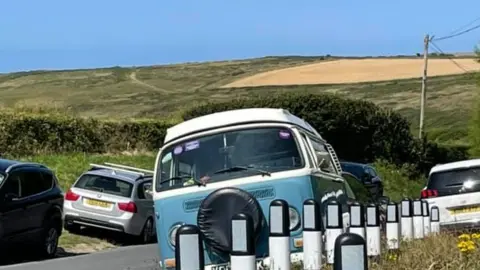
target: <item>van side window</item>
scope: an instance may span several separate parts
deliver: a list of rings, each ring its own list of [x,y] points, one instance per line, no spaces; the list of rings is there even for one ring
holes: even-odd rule
[[[307,152],[307,158],[309,162],[311,167],[315,167],[315,160],[313,156],[312,150],[306,138],[306,135],[302,133],[300,133],[301,135],[301,140],[303,144],[304,145]]]
[[[326,171],[326,172],[336,174],[337,172],[333,164],[330,154],[328,150],[323,143],[321,143],[309,137],[311,144],[314,149],[316,158],[317,158],[317,162],[321,170]]]

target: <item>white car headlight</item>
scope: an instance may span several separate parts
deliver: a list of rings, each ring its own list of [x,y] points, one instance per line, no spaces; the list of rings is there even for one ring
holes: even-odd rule
[[[290,231],[297,229],[299,224],[300,224],[300,215],[298,211],[294,208],[293,207],[289,207],[289,212],[290,224],[290,228],[289,226]]]
[[[169,231],[168,236],[168,240],[170,244],[174,247],[175,247],[176,243],[175,239],[177,231],[182,225],[183,224],[175,224],[177,225],[172,226]]]

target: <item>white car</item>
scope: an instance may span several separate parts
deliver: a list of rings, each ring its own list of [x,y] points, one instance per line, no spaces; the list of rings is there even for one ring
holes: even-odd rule
[[[437,165],[431,168],[426,186],[421,192],[421,197],[429,203],[430,208],[436,205],[439,209],[440,219],[440,225],[442,230],[480,228],[480,159],[467,160]]]

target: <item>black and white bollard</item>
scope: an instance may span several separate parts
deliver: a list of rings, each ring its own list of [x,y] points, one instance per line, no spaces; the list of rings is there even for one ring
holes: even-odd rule
[[[422,201],[419,199],[417,199],[413,201],[413,219],[414,239],[423,239],[424,237],[424,229],[422,207]]]
[[[303,207],[303,261],[304,269],[321,269],[322,263],[322,229],[320,207],[318,203],[314,199],[309,199],[304,202]]]
[[[349,204],[350,220],[350,224],[349,231],[350,233],[354,233],[359,235],[363,238],[365,239],[365,209],[363,205],[357,202],[354,203],[350,205]]]
[[[387,248],[390,250],[395,250],[399,249],[400,233],[400,229],[398,205],[396,203],[390,202],[387,206],[387,213],[386,228]]]
[[[379,211],[379,206],[375,204],[368,204],[366,208],[366,235],[367,255],[371,257],[378,257],[381,253],[381,235]]]
[[[400,224],[401,230],[401,235],[403,239],[407,241],[413,238],[413,210],[412,201],[409,199],[403,199],[400,204],[401,216]]]
[[[431,230],[431,234],[438,234],[440,231],[440,215],[438,206],[433,206],[430,211]]]
[[[343,222],[341,204],[336,201],[330,201],[327,205],[326,230],[326,238],[325,249],[327,260],[327,264],[334,264],[334,259],[335,241],[339,235],[343,234]]]
[[[426,200],[422,200],[422,211],[424,230],[424,237],[428,236],[430,233],[431,222],[430,221],[430,213],[429,204]]]
[[[240,213],[235,215],[232,219],[231,224],[231,252],[230,261],[232,270],[256,270],[255,240],[253,220],[251,216],[243,213]]]
[[[177,231],[175,238],[176,243],[175,254],[175,270],[193,270],[204,269],[204,254],[203,243],[200,230],[197,226],[188,224],[180,227]]]
[[[290,249],[290,233],[289,226],[290,222],[289,217],[289,209],[288,203],[284,200],[278,199],[270,202],[269,227],[270,227],[269,240],[270,269],[275,270],[291,270]]]
[[[333,270],[368,270],[368,260],[365,239],[359,235],[354,233],[343,233],[336,239],[335,244],[335,257],[334,261]]]

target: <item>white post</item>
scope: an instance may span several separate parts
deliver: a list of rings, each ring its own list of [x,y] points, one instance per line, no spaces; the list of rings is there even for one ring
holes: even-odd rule
[[[178,229],[175,237],[176,241],[175,255],[175,259],[176,269],[181,270],[193,270],[204,269],[204,256],[203,243],[200,231],[198,227],[194,225],[183,225]]]
[[[413,201],[413,221],[414,235],[414,239],[423,239],[424,237],[424,226],[423,222],[422,205],[422,201],[418,199]]]
[[[387,213],[386,228],[387,248],[390,250],[395,250],[399,249],[400,234],[398,205],[397,204],[392,202],[387,205]]]
[[[334,255],[335,241],[339,235],[343,234],[343,224],[342,211],[340,203],[336,201],[332,201],[327,204],[326,231],[326,241],[325,248],[327,260],[327,264],[334,264]]]
[[[350,220],[350,224],[349,231],[350,233],[354,233],[359,235],[363,238],[365,239],[365,209],[363,205],[357,202],[354,203],[350,205],[349,204]]]
[[[422,212],[424,228],[424,236],[427,237],[430,233],[431,222],[430,221],[430,212],[429,205],[428,201],[424,200],[422,200]]]
[[[412,201],[409,199],[403,199],[401,202],[401,225],[400,223],[402,239],[407,241],[413,238],[413,212]]]
[[[290,225],[288,203],[284,200],[278,199],[270,202],[269,224],[270,228],[269,241],[270,269],[275,270],[291,270],[290,249],[290,236],[289,223]]]
[[[304,269],[311,269],[317,270],[322,268],[322,232],[320,208],[317,202],[312,199],[304,201],[303,208],[303,261]]]
[[[378,257],[381,253],[381,239],[380,224],[379,209],[378,205],[373,204],[369,204],[366,208],[367,215],[366,230],[366,238],[367,252],[367,256],[374,257]]]
[[[431,233],[434,234],[438,234],[440,231],[440,221],[439,210],[438,206],[433,206],[431,209],[430,213],[431,223]]]
[[[240,213],[235,215],[232,219],[231,224],[231,254],[230,258],[231,266],[231,270],[256,270],[255,238],[254,230],[254,226],[252,217],[243,213]]]

